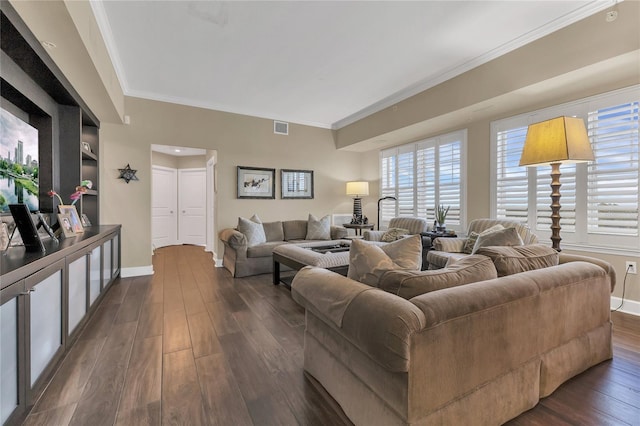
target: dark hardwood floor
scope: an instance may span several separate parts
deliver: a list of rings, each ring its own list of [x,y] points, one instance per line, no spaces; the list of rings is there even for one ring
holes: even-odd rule
[[[349,425],[349,421],[336,403],[326,393],[303,374],[302,363],[304,312],[292,299],[285,286],[272,286],[270,274],[234,280],[225,269],[213,267],[211,256],[200,247],[178,246],[158,249],[153,259],[155,276],[117,279],[25,421],[25,425],[160,425]],[[640,425],[640,318],[614,312],[614,359],[603,363],[572,379],[530,411],[511,421],[509,425]]]

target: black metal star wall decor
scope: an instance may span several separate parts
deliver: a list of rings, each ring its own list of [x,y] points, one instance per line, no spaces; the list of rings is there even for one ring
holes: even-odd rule
[[[119,179],[124,179],[127,184],[132,180],[139,180],[137,176],[135,175],[137,171],[138,170],[131,169],[130,165],[128,163],[125,168],[119,169],[120,173]]]

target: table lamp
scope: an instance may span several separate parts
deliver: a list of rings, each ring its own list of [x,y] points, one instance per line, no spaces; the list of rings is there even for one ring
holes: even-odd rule
[[[528,166],[551,165],[551,171],[551,232],[552,247],[557,251],[561,251],[560,244],[560,186],[560,164],[565,163],[575,163],[593,161],[594,156],[583,119],[565,116],[529,125],[519,165]]]
[[[368,182],[364,181],[355,181],[353,182],[347,182],[346,187],[346,195],[354,197],[354,201],[353,214],[356,223],[362,223],[363,219],[361,202],[362,196],[365,196],[369,195],[369,186]]]

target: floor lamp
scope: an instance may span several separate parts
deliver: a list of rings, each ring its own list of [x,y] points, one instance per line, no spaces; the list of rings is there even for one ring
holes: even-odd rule
[[[530,166],[551,165],[551,231],[552,248],[561,252],[560,243],[560,196],[560,164],[565,163],[573,163],[593,161],[594,157],[583,119],[572,117],[558,117],[547,121],[531,124],[528,128],[524,146],[520,161],[520,166]]]
[[[397,198],[392,196],[388,196],[378,199],[377,224],[378,230],[380,230],[380,202],[384,200],[392,200],[397,201]]]
[[[363,196],[369,195],[369,186],[368,182],[364,181],[356,181],[352,182],[347,182],[346,187],[346,194],[354,197],[353,219],[352,223],[361,224],[363,223],[362,205],[361,203],[362,197]]]

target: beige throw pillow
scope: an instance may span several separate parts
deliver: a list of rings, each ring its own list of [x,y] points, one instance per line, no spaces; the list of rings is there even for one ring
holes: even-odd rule
[[[485,235],[489,233],[504,229],[504,225],[497,224],[479,233],[472,231],[467,238],[467,239],[463,248],[463,253],[472,254],[474,247],[479,235]]]
[[[266,237],[262,223],[260,219],[255,214],[249,219],[239,217],[237,229],[243,234],[244,234],[247,240],[247,246],[253,246],[267,242],[266,241]]]
[[[498,246],[484,247],[478,250],[476,254],[487,256],[491,258],[497,271],[499,277],[558,265],[559,261],[559,253],[552,248],[541,244],[532,244],[512,247],[502,247]]]
[[[523,245],[523,241],[518,233],[516,228],[511,227],[481,235],[479,235],[471,254],[476,254],[479,249],[483,247],[494,246],[519,246]]]
[[[331,238],[330,229],[330,217],[328,214],[320,219],[316,218],[313,214],[309,214],[308,219],[306,239],[309,240],[328,240]]]
[[[349,262],[348,277],[362,283],[377,287],[380,279],[383,274],[390,270],[420,270],[422,263],[422,249],[421,238],[418,234],[413,236],[404,238],[385,245],[379,246],[367,241],[357,239],[352,241],[350,251]]]
[[[410,232],[406,229],[400,228],[390,228],[382,235],[381,240],[383,242],[392,242],[400,239],[404,237],[403,236],[408,234]]]

